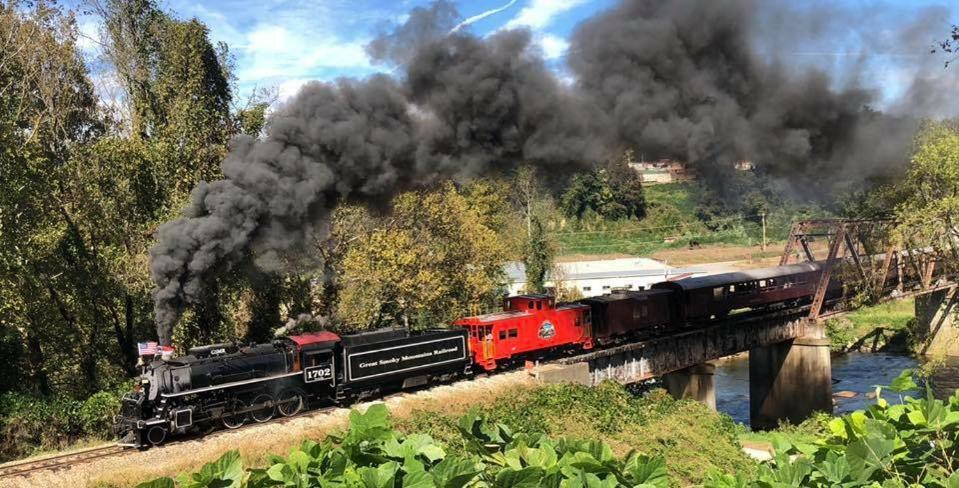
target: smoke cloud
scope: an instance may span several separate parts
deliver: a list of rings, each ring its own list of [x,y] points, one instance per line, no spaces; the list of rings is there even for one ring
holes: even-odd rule
[[[785,33],[830,31],[835,22],[827,8],[789,11],[770,2],[726,0],[627,0],[580,25],[574,33],[567,59],[573,83],[563,83],[546,65],[527,30],[503,30],[482,39],[456,27],[462,19],[450,2],[441,0],[413,10],[405,23],[383,32],[367,47],[370,58],[393,67],[392,75],[307,85],[272,116],[262,137],[237,136],[223,165],[224,180],[199,184],[182,218],[161,226],[151,256],[151,275],[156,284],[155,309],[160,342],[170,343],[173,327],[186,307],[196,303],[207,283],[247,258],[266,270],[287,270],[311,240],[327,236],[330,212],[343,201],[383,207],[399,192],[449,178],[464,180],[487,174],[508,172],[520,164],[534,164],[552,175],[598,163],[617,150],[631,147],[653,158],[672,157],[695,165],[708,177],[742,159],[752,160],[765,172],[796,187],[852,182],[902,167],[917,119],[905,109],[884,115],[865,108],[877,104],[877,93],[861,85],[862,75],[853,67],[841,84],[825,71],[792,67],[760,48],[783,45]],[[931,81],[913,82],[903,96],[919,96]]]

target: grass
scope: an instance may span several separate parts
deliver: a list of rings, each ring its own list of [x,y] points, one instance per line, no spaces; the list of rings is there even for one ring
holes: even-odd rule
[[[904,299],[891,301],[872,306],[862,308],[838,318],[828,320],[826,325],[827,333],[832,343],[832,349],[837,352],[844,352],[856,350],[880,351],[893,349],[898,350],[907,350],[910,337],[911,325],[915,319],[914,299]]]
[[[762,234],[761,227],[758,223],[735,216],[728,217],[724,223],[727,228],[717,231],[710,230],[697,216],[696,185],[693,181],[646,186],[647,216],[642,220],[606,220],[594,215],[587,215],[580,219],[565,221],[551,230],[559,245],[561,255],[581,254],[586,255],[617,253],[636,255],[647,255],[661,250],[684,249],[694,242],[703,246],[714,245],[748,247],[760,244]],[[767,226],[767,238],[771,241],[784,239],[792,220],[785,216],[776,220],[772,211]]]

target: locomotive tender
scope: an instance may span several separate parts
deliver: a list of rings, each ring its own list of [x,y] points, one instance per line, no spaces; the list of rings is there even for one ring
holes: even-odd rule
[[[507,298],[502,312],[457,319],[449,329],[436,329],[413,333],[403,329],[387,329],[342,336],[329,332],[306,333],[250,346],[221,344],[192,348],[186,355],[168,360],[155,359],[145,366],[137,390],[126,395],[114,428],[124,445],[142,447],[163,443],[168,434],[213,428],[217,424],[234,429],[248,421],[265,422],[277,415],[292,416],[311,404],[347,404],[391,390],[403,389],[470,375],[475,370],[492,371],[505,364],[570,351],[580,351],[643,338],[721,319],[736,310],[798,305],[810,301],[822,271],[816,262],[660,282],[648,290],[622,292],[558,305],[550,295],[526,295]],[[842,285],[833,279],[827,290],[827,297],[839,296]]]

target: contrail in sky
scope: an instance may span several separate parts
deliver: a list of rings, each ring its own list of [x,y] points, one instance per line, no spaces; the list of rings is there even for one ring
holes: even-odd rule
[[[512,0],[504,6],[489,10],[470,17],[458,24],[449,31],[453,33],[464,27],[483,19],[506,10],[515,4],[517,0]]]

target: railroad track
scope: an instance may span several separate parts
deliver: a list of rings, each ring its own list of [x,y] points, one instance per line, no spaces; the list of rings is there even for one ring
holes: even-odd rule
[[[0,465],[0,479],[4,478],[29,475],[34,472],[44,470],[50,470],[72,466],[100,458],[117,455],[125,451],[123,447],[112,444],[34,460],[14,462]]]
[[[138,452],[140,450],[113,444],[32,460],[16,461],[0,465],[0,479],[27,476],[39,471],[64,469],[102,458]],[[166,443],[154,449],[202,439],[211,439],[235,431],[240,431],[259,424],[254,422],[250,422],[236,429],[221,429],[205,435],[199,434],[188,435]],[[313,417],[326,414],[336,410],[336,407],[321,407],[313,410],[306,411],[291,417],[282,417],[266,422],[268,424],[273,423],[282,424],[301,417]]]

